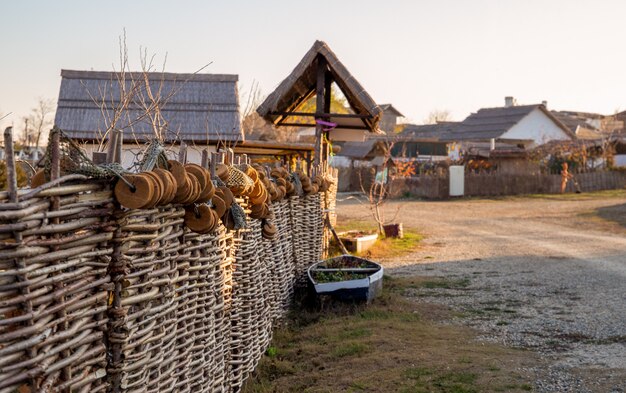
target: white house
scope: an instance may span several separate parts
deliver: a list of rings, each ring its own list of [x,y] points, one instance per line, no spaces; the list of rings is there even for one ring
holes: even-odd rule
[[[513,97],[505,97],[505,107],[484,108],[470,115],[451,131],[441,137],[441,141],[456,142],[487,142],[491,141],[521,145],[528,149],[553,141],[563,140],[564,141],[576,139],[576,135],[547,109],[546,103],[530,105],[517,105]]]

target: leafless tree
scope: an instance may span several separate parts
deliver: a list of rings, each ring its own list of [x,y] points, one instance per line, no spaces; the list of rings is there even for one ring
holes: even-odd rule
[[[30,146],[31,145],[38,147],[41,141],[42,135],[45,139],[45,134],[52,126],[55,109],[55,101],[52,99],[48,99],[39,97],[36,106],[33,107],[30,114],[22,118],[24,126],[24,128],[19,138],[20,142],[24,145]]]
[[[436,109],[431,111],[427,117],[423,121],[424,124],[436,124],[440,122],[451,121],[452,117],[450,111],[443,109],[444,110]]]
[[[365,186],[359,170],[359,178],[361,190],[363,194],[366,198],[368,207],[371,215],[377,225],[379,235],[384,237],[384,226],[397,218],[401,206],[399,205],[390,221],[387,221],[384,209],[384,206],[388,199],[391,189],[391,184],[388,172],[381,180],[376,179],[376,174],[374,174],[374,178],[368,188]],[[391,136],[380,140],[384,142],[385,155],[384,153],[383,173],[391,157],[391,152],[395,142]]]
[[[162,111],[172,97],[177,94],[188,80],[183,80],[172,88],[164,89],[165,68],[167,61],[166,53],[160,71],[155,65],[156,54],[149,55],[147,48],[140,48],[140,72],[131,72],[125,29],[119,39],[119,66],[113,66],[113,79],[106,84],[98,86],[98,91],[94,92],[85,87],[92,100],[100,109],[105,126],[99,135],[100,144],[98,150],[103,151],[105,142],[109,133],[115,129],[128,130],[138,146],[145,143],[135,131],[135,127],[141,123],[147,123],[152,131],[152,136],[161,141],[165,140],[174,141],[179,139],[179,130],[170,129],[168,121],[164,117]],[[160,80],[156,80],[150,73],[160,72],[162,76]],[[195,71],[192,75],[199,73],[211,64],[210,62]],[[139,108],[139,110],[129,110],[132,108]]]

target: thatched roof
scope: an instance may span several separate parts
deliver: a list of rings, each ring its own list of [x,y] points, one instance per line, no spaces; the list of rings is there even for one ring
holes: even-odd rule
[[[404,115],[397,109],[391,104],[380,104],[379,106],[384,113],[394,114],[396,116],[400,117],[404,117]]]
[[[386,152],[386,144],[381,140],[373,139],[369,139],[363,142],[344,142],[338,155],[359,160],[370,159],[377,156],[384,156]]]
[[[317,66],[319,58],[325,58],[330,75],[346,98],[354,114],[364,116],[359,122],[371,131],[376,131],[382,112],[380,108],[361,85],[341,62],[327,44],[322,41],[316,41],[313,46],[304,56],[295,68],[266,99],[257,109],[258,113],[272,123],[276,124],[285,117],[280,113],[292,112],[308,99],[315,95],[317,80]],[[330,119],[340,123],[341,119]]]
[[[166,98],[161,106],[162,117],[168,123],[164,134],[167,142],[181,141],[199,143],[243,140],[242,134],[237,87],[238,75],[190,74],[149,72],[148,77],[150,88],[155,95],[160,90],[160,96]],[[114,108],[119,107],[120,91],[121,86],[115,73],[107,72],[61,70],[62,79],[55,120],[55,124],[71,137],[78,140],[100,140],[105,132]],[[154,135],[150,120],[141,115],[146,112],[136,98],[124,113],[116,128],[123,129],[125,141],[144,141]],[[143,73],[126,73],[126,89],[129,90],[133,80],[142,81]],[[141,92],[145,96],[145,86]]]
[[[441,123],[423,125],[407,124],[399,135],[404,141],[437,141],[449,139],[459,126],[461,122],[439,122]]]

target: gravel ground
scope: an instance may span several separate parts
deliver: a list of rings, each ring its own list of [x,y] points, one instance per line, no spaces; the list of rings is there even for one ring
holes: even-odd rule
[[[420,300],[447,305],[460,312],[459,316],[450,322],[470,325],[481,331],[479,339],[537,351],[547,363],[527,371],[536,377],[536,390],[540,392],[626,392],[626,228],[608,220],[600,220],[592,213],[597,210],[626,209],[626,193],[609,197],[593,196],[578,196],[571,199],[511,198],[499,200],[462,200],[442,202],[394,202],[386,205],[390,215],[399,206],[404,226],[415,228],[426,236],[422,250],[401,260],[383,261],[389,274],[413,274],[436,277],[427,285],[410,294]],[[362,206],[353,202],[341,202],[338,208],[340,218],[360,219],[366,217]]]

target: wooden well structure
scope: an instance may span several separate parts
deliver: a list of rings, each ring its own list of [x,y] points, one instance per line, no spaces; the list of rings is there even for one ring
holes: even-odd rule
[[[317,40],[294,69],[266,99],[257,109],[258,114],[279,128],[281,126],[315,127],[316,131],[314,158],[314,166],[326,169],[330,152],[328,140],[363,140],[367,132],[378,133],[378,124],[382,116],[382,110],[338,58],[325,42]],[[351,112],[347,114],[331,113],[331,87],[334,82],[348,101]],[[299,107],[313,96],[316,96],[315,113],[298,112]],[[294,118],[306,118],[307,122],[294,122]]]

